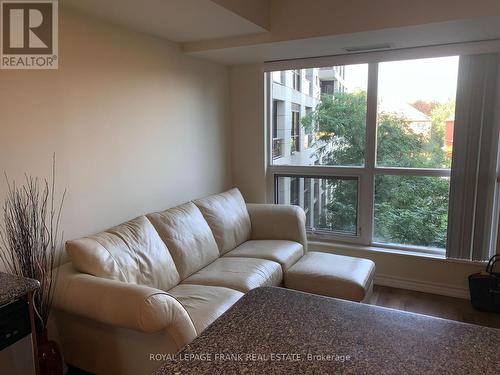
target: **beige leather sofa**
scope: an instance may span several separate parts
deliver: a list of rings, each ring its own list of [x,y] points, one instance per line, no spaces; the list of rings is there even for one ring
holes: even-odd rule
[[[66,246],[71,262],[60,267],[52,320],[55,325],[66,362],[88,371],[99,374],[146,374],[163,364],[158,359],[169,353],[174,353],[194,338],[249,290],[262,286],[282,286],[285,272],[302,258],[307,250],[304,212],[301,208],[293,206],[246,204],[237,188],[227,192],[194,201],[161,212],[139,217],[96,235],[67,242]],[[291,274],[290,284],[303,285],[306,292],[315,281],[304,277],[302,268]],[[365,275],[362,282],[368,293],[373,271],[370,264],[363,263],[349,270],[356,272],[356,267]],[[361,297],[357,288],[355,299]],[[342,289],[350,289],[350,285],[343,285]],[[310,267],[310,260],[303,265]],[[370,280],[366,280],[366,274],[370,274]]]

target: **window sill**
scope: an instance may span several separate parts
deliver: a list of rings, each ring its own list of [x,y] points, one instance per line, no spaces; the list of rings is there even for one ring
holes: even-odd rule
[[[316,239],[309,239],[309,247],[319,251],[324,250],[340,249],[348,252],[351,251],[354,253],[364,252],[369,253],[378,253],[396,256],[423,258],[439,262],[456,263],[463,263],[484,266],[488,261],[478,261],[455,259],[448,258],[444,255],[433,254],[403,249],[390,248],[375,246],[369,246],[354,244],[350,244],[338,242],[320,241]]]

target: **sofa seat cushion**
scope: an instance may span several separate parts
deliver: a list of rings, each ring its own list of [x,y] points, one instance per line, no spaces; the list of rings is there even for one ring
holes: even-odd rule
[[[98,234],[66,242],[66,248],[74,266],[78,271],[99,277],[148,286],[162,290],[167,290],[178,284],[180,280],[178,272],[173,260],[166,246],[148,219],[144,215]]]
[[[263,286],[277,286],[281,284],[282,280],[282,270],[280,264],[272,261],[248,258],[236,258],[228,257],[226,258],[220,258],[183,281],[183,284],[194,284],[224,287],[234,289],[243,292],[247,292],[252,289]]]
[[[251,225],[249,216],[244,199],[238,189],[234,188],[223,193],[210,196],[200,199],[194,201],[195,205],[199,208],[212,231],[218,246],[220,254],[228,252],[249,239],[251,232]]]
[[[375,269],[375,265],[373,261],[366,259],[337,255],[335,254],[316,252],[307,252],[298,262],[285,272],[285,286],[288,288],[321,295],[355,301],[363,301],[369,292],[372,285]]]
[[[181,284],[168,291],[187,311],[195,327],[198,335],[243,296],[243,293],[232,289],[221,287],[187,284]]]
[[[251,240],[246,242],[245,242],[233,250],[225,254],[225,257],[239,257],[256,258],[270,260],[281,264],[283,270],[286,270],[298,261],[304,255],[303,247],[301,244],[293,241],[279,240]]]
[[[194,273],[218,258],[219,254],[218,248],[211,230],[200,211],[193,203],[189,202],[162,212],[149,214],[148,217],[151,222],[168,248],[178,269],[181,280]]]

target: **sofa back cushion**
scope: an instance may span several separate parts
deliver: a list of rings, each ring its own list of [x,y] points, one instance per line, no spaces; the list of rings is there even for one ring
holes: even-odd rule
[[[239,190],[234,188],[226,192],[219,194],[196,200],[194,202],[198,207],[211,228],[219,249],[221,255],[233,249],[249,239],[251,232],[251,226],[250,219],[245,202]]]
[[[95,276],[148,286],[164,290],[169,290],[180,282],[180,278],[172,258],[165,244],[159,236],[153,226],[144,215],[95,235],[67,242],[66,247],[74,267],[81,272],[91,274]]]
[[[149,214],[148,217],[169,249],[176,265],[182,280],[199,270],[218,258],[219,255],[217,245],[211,230],[199,209],[191,202],[172,208],[160,213]]]

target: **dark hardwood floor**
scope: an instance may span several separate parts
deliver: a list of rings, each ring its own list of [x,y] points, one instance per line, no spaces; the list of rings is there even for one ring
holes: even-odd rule
[[[495,328],[500,328],[500,314],[480,312],[474,309],[469,300],[425,293],[376,285],[371,299],[370,303],[375,305],[437,317]]]

